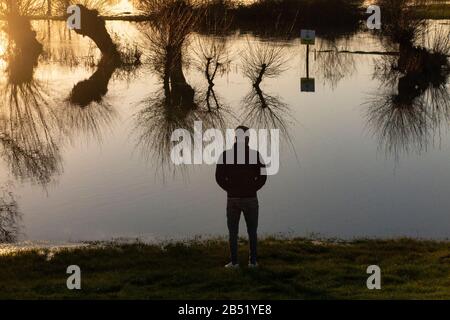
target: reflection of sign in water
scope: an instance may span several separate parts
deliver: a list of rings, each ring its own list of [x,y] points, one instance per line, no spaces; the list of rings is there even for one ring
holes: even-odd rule
[[[315,79],[313,78],[301,78],[301,92],[315,92]]]
[[[305,29],[301,30],[301,44],[312,45],[316,44],[315,43],[315,30],[308,30]]]
[[[301,78],[301,92],[315,92],[315,79],[309,77],[309,46],[315,44],[315,30],[311,30],[303,29],[301,31],[301,43],[305,45],[306,45],[306,78]]]

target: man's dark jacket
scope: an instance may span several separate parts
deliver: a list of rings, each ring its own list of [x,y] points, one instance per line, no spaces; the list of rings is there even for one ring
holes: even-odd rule
[[[238,145],[236,143],[233,148],[224,152],[219,159],[216,169],[216,180],[219,186],[227,192],[229,198],[255,198],[258,190],[261,189],[266,182],[267,176],[261,174],[261,168],[265,167],[260,154],[257,151],[250,149],[248,145],[245,145],[245,163],[239,164],[238,165],[237,156]],[[227,154],[231,152],[234,156],[234,160],[233,163],[227,163]],[[251,164],[249,159],[257,159],[256,164],[254,160]]]

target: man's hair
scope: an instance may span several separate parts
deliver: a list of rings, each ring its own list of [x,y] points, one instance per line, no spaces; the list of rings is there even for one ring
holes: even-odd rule
[[[245,142],[245,144],[248,144],[249,142],[249,138],[248,134],[250,129],[248,127],[241,125],[235,129],[236,137],[236,142]]]
[[[240,130],[244,132],[242,133],[245,133],[249,130],[251,129],[245,126],[241,125],[242,126],[238,126],[235,130],[236,131]]]

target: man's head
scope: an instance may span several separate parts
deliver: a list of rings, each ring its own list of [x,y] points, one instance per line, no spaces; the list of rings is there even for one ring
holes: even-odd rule
[[[249,144],[250,136],[250,130],[248,127],[241,125],[235,129],[236,143],[244,143],[247,145]]]

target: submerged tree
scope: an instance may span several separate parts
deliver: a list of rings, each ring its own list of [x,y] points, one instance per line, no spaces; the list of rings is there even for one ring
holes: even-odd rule
[[[379,0],[378,4],[383,8],[383,25],[382,29],[383,41],[389,52],[398,51],[397,55],[385,56],[376,62],[375,77],[381,80],[384,90],[380,93],[376,94],[370,99],[367,120],[379,141],[379,145],[388,153],[398,159],[401,153],[415,151],[420,153],[433,143],[443,124],[447,124],[450,119],[450,95],[447,86],[448,77],[450,72],[449,67],[448,56],[450,49],[449,31],[432,27],[423,19],[417,18],[417,9],[426,2],[422,0]]]
[[[4,107],[0,111],[0,143],[2,147],[0,155],[4,158],[14,176],[22,180],[30,180],[44,186],[51,181],[53,176],[61,171],[61,162],[58,143],[59,136],[61,132],[60,122],[53,107],[48,102],[49,97],[44,84],[34,78],[34,70],[38,63],[39,51],[29,50],[17,50],[15,40],[10,40],[4,57],[7,63],[6,72],[7,77],[0,87],[0,97]]]
[[[258,87],[255,87],[246,95],[242,101],[244,108],[240,116],[242,122],[253,128],[268,129],[279,129],[282,136],[289,139],[289,123],[292,119],[288,105],[285,103],[277,96],[264,93],[262,89]]]
[[[139,2],[139,9],[153,16],[153,20],[143,26],[142,31],[147,40],[148,46],[148,55],[152,69],[162,77],[164,89],[166,92],[166,97],[172,98],[172,104],[187,108],[195,107],[194,102],[195,91],[187,82],[183,71],[184,57],[183,53],[188,43],[189,37],[194,30],[201,17],[190,2],[182,0],[170,0],[166,1],[158,0],[143,0]]]
[[[76,4],[80,8],[81,18],[81,29],[75,29],[75,32],[83,36],[86,36],[93,40],[96,45],[104,56],[111,60],[120,60],[120,55],[116,45],[113,41],[111,37],[106,28],[105,20],[99,15],[99,11],[96,9],[92,9],[80,4]]]
[[[167,91],[163,89],[149,95],[148,98],[140,102],[141,108],[134,117],[135,126],[133,134],[137,137],[137,146],[148,160],[153,159],[158,162],[158,167],[163,176],[170,170],[174,174],[176,169],[170,157],[171,151],[174,145],[171,138],[175,130],[180,129],[184,129],[193,134],[194,126],[195,121],[201,121],[204,130],[210,129],[218,129],[224,131],[229,120],[234,118],[232,114],[227,108],[214,109],[210,110],[203,108],[180,108],[172,104],[173,99],[167,96]],[[182,166],[177,167],[182,169]],[[196,104],[199,104],[197,100]]]
[[[259,87],[264,78],[273,78],[278,76],[286,70],[287,57],[286,56],[286,50],[284,46],[260,41],[251,41],[247,38],[247,44],[246,49],[241,52],[244,75],[248,78],[253,81],[253,87]]]
[[[208,36],[198,36],[192,47],[190,48],[193,64],[197,70],[203,74],[207,83],[207,87],[203,101],[205,102],[208,111],[212,112],[214,108],[219,109],[221,105],[214,89],[216,77],[228,72],[231,64],[230,50],[226,36],[230,25],[226,17],[221,18],[215,17],[211,20],[207,20],[208,22],[204,27],[208,28],[212,34]]]
[[[101,53],[101,57],[94,73],[87,79],[80,81],[73,87],[67,100],[68,103],[61,115],[66,126],[75,131],[81,131],[97,139],[101,140],[101,128],[111,123],[116,114],[113,108],[102,100],[108,91],[109,83],[117,69],[125,73],[130,73],[141,65],[141,54],[137,47],[132,50],[128,47],[119,47],[114,41],[107,30],[105,20],[100,14],[105,13],[112,1],[104,0],[78,0],[72,2],[80,8],[81,18],[81,29],[75,29],[76,33],[89,38],[93,41]]]
[[[6,20],[6,24],[3,30],[8,36],[10,41],[9,45],[18,56],[22,52],[33,57],[38,56],[42,53],[42,46],[36,38],[36,32],[33,30],[28,16],[39,9],[43,1],[33,0],[17,0],[13,1],[9,0],[0,0],[0,14],[4,16]],[[35,58],[30,60],[34,62]]]
[[[241,53],[243,73],[253,84],[251,89],[246,95],[242,101],[243,108],[239,117],[244,125],[256,129],[279,129],[281,139],[285,140],[295,154],[295,148],[289,132],[289,127],[294,120],[289,107],[281,98],[275,95],[265,93],[261,86],[264,79],[269,78],[275,78],[285,71],[288,59],[286,50],[284,46],[260,41],[256,42],[251,42],[247,39],[247,48]]]
[[[142,109],[135,116],[136,127],[135,132],[138,138],[138,146],[147,157],[153,156],[159,163],[159,167],[164,174],[168,169],[175,169],[170,158],[170,153],[173,146],[171,139],[172,133],[177,129],[185,129],[193,133],[194,121],[202,121],[204,128],[225,128],[226,118],[231,115],[225,106],[219,107],[218,98],[212,90],[214,78],[220,70],[218,65],[215,73],[212,64],[223,60],[216,54],[209,62],[206,79],[209,87],[205,92],[205,97],[196,93],[192,86],[187,82],[183,68],[186,64],[185,55],[185,49],[190,41],[190,36],[201,17],[191,4],[185,1],[165,1],[149,0],[141,1],[142,9],[155,17],[153,22],[149,22],[142,31],[148,41],[148,56],[151,69],[158,74],[161,85],[161,90],[151,94],[148,99],[141,102]],[[203,55],[195,61],[196,66],[203,69],[204,63],[208,64]],[[213,94],[216,98],[217,106],[213,107],[207,104]],[[213,62],[214,59],[220,59]]]
[[[247,40],[247,45],[245,50],[241,53],[243,70],[245,76],[252,81],[253,87],[243,100],[244,110],[242,117],[245,123],[252,127],[269,129],[271,128],[280,129],[283,135],[288,137],[288,132],[286,122],[287,117],[289,117],[288,106],[277,97],[265,94],[261,88],[262,81],[266,78],[274,78],[278,76],[286,70],[287,58],[286,50],[284,46],[265,42]]]
[[[66,10],[69,5],[76,5],[80,10],[81,25],[79,29],[73,29],[76,33],[89,38],[92,40],[100,51],[103,57],[107,58],[117,64],[124,65],[136,65],[140,64],[140,53],[133,56],[128,55],[120,50],[119,46],[115,43],[106,27],[106,23],[104,17],[109,11],[111,4],[117,3],[117,1],[111,0],[55,0],[54,10],[61,13],[62,15],[67,16]]]
[[[427,149],[428,145],[433,143],[435,137],[440,131],[442,125],[448,125],[450,118],[450,93],[447,87],[450,71],[450,66],[446,56],[450,50],[449,41],[449,33],[440,29],[430,33],[429,47],[422,47],[407,43],[400,43],[398,56],[386,56],[377,62],[375,77],[381,80],[385,91],[374,95],[369,102],[369,109],[367,113],[367,120],[378,139],[380,146],[389,154],[393,154],[397,160],[402,152],[408,153],[414,150],[419,153]]]
[[[427,24],[425,19],[418,18],[417,13],[417,9],[426,3],[426,0],[377,0],[377,5],[381,6],[382,16],[382,34],[387,36],[392,41],[396,43],[414,43],[419,36],[423,35],[426,30]]]

